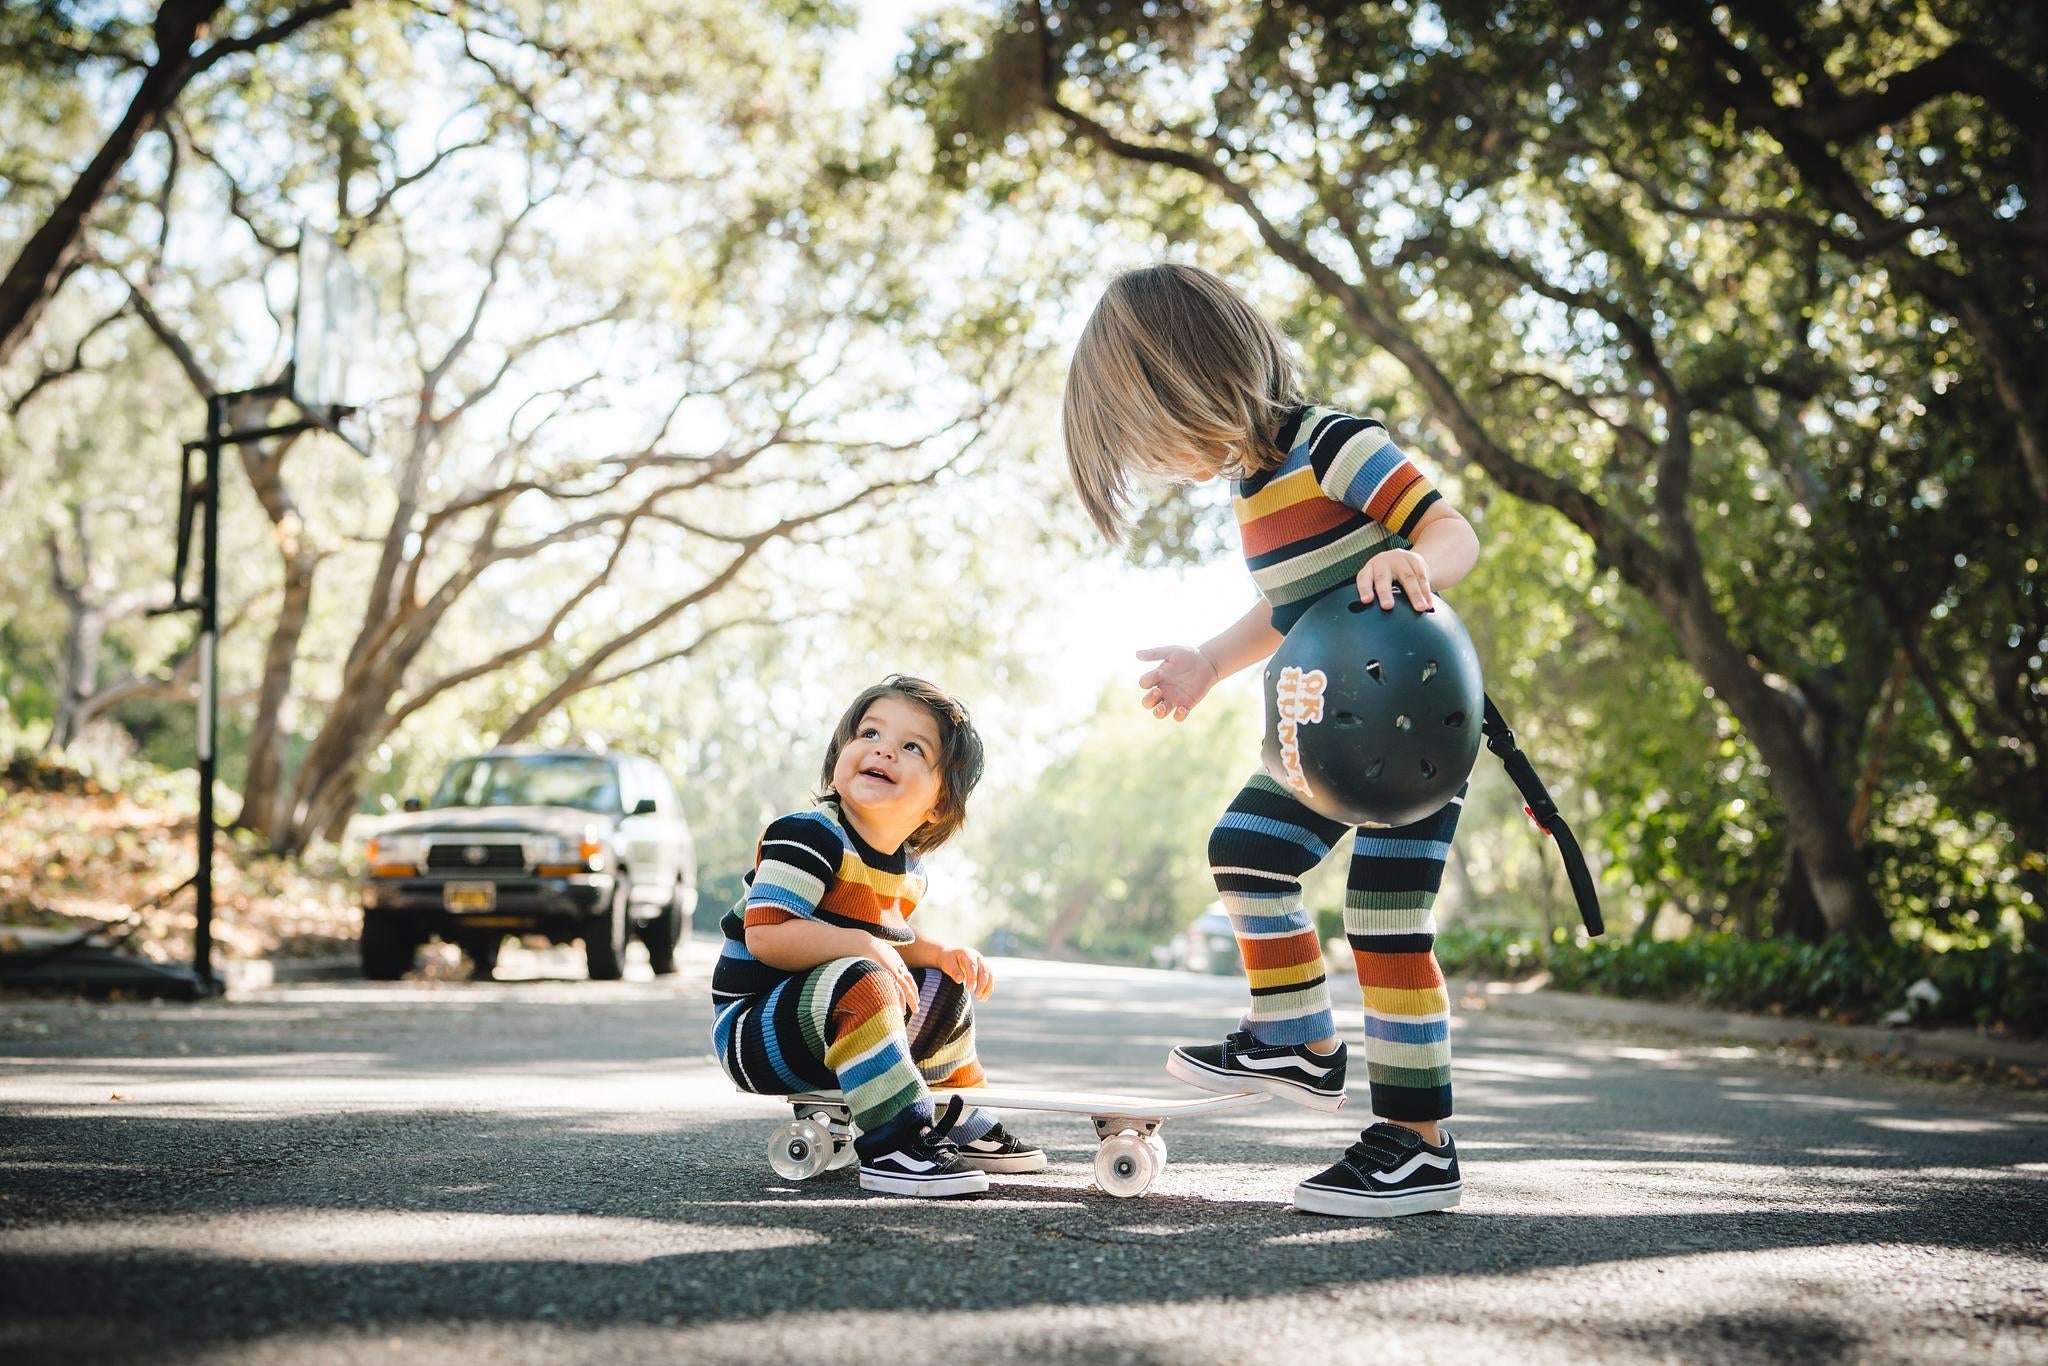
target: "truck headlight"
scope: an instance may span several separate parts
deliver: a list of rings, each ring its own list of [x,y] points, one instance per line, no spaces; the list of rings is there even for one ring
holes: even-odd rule
[[[549,836],[534,840],[530,846],[539,876],[568,876],[606,869],[607,859],[602,827],[593,824],[585,827],[579,838]]]
[[[369,840],[366,849],[366,859],[371,876],[400,877],[412,875],[425,860],[425,839],[415,835],[382,835]]]

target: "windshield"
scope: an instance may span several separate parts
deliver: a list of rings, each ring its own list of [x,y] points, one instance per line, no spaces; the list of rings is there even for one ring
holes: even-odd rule
[[[593,756],[530,755],[484,757],[460,761],[450,768],[430,802],[432,808],[525,805],[571,807],[604,814],[621,813],[619,787],[611,764]]]

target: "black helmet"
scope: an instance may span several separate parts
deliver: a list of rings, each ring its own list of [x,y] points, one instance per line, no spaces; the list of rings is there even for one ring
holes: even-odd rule
[[[1434,612],[1417,612],[1403,598],[1390,610],[1360,600],[1354,586],[1326,594],[1296,621],[1265,668],[1264,768],[1309,809],[1346,825],[1401,826],[1420,820],[1447,805],[1469,777],[1482,741],[1482,676],[1475,647],[1457,615],[1436,595]]]

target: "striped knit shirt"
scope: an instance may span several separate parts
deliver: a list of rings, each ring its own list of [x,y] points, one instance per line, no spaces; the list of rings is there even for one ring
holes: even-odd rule
[[[907,922],[927,888],[921,863],[907,846],[886,855],[866,843],[844,818],[835,799],[827,798],[808,810],[780,817],[769,825],[758,842],[755,867],[747,876],[741,897],[721,921],[725,939],[711,980],[715,1008],[768,991],[794,974],[770,966],[747,952],[746,929],[801,919],[860,930],[894,944],[909,944],[915,937]]]
[[[1298,411],[1280,430],[1274,444],[1287,454],[1279,467],[1236,481],[1233,501],[1247,563],[1256,584],[1271,606],[1273,627],[1283,633],[1322,595],[1353,580],[1368,559],[1389,548],[1406,548],[1419,520],[1442,496],[1410,458],[1395,445],[1383,423],[1311,405]]]

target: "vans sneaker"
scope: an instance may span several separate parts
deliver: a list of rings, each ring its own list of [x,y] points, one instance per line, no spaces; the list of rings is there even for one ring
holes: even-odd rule
[[[966,1165],[984,1172],[1003,1174],[1021,1174],[1045,1170],[1048,1164],[1044,1150],[1010,1136],[999,1123],[991,1127],[981,1138],[959,1145],[960,1159]]]
[[[935,1123],[906,1133],[898,1140],[860,1157],[859,1186],[866,1191],[921,1197],[933,1197],[980,1193],[988,1190],[988,1176],[963,1162],[959,1147],[947,1136],[963,1110],[957,1097]]]
[[[1347,1217],[1388,1217],[1449,1208],[1460,1203],[1461,1177],[1453,1140],[1448,1131],[1441,1132],[1441,1145],[1432,1147],[1411,1129],[1383,1122],[1366,1129],[1335,1165],[1297,1185],[1293,1200],[1295,1207],[1308,1212]]]
[[[1318,1110],[1335,1111],[1344,1103],[1347,1048],[1341,1041],[1331,1054],[1317,1054],[1305,1046],[1261,1044],[1249,1031],[1238,1030],[1220,1044],[1174,1047],[1165,1068],[1172,1076],[1204,1090],[1223,1093],[1263,1091]]]

